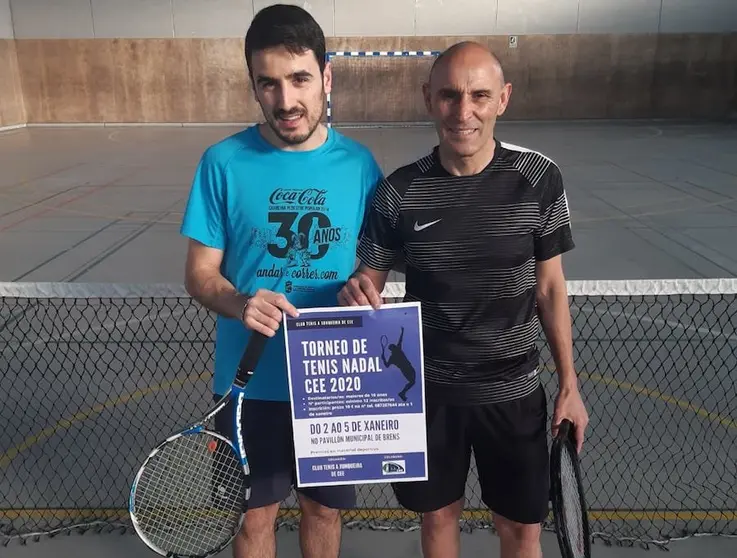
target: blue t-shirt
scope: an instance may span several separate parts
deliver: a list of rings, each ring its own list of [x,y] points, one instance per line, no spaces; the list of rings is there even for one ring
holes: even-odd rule
[[[193,181],[181,228],[183,235],[225,252],[221,272],[241,293],[254,293],[260,288],[281,292],[297,308],[336,306],[338,292],[355,268],[357,242],[376,186],[383,176],[380,169],[367,147],[329,128],[327,140],[318,148],[308,151],[283,151],[269,144],[254,125],[209,147],[202,156]],[[283,326],[269,341],[246,390],[247,398],[283,401],[289,401]],[[237,365],[251,333],[240,320],[217,316],[213,392],[224,394],[232,383]]]

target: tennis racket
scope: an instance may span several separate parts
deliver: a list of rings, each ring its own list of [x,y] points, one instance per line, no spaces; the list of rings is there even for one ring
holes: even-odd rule
[[[249,343],[242,356],[231,388],[207,413],[205,417],[182,431],[169,437],[152,450],[138,471],[132,484],[129,500],[129,513],[138,536],[151,549],[162,556],[173,557],[206,557],[217,553],[229,544],[240,529],[250,496],[250,470],[242,436],[241,419],[245,388],[262,353],[268,337],[253,331]],[[207,423],[223,410],[232,401],[235,440],[230,440],[208,428]]]
[[[385,358],[385,351],[387,346],[388,340],[387,336],[383,334],[380,339],[381,343],[382,351],[382,357]]]
[[[557,435],[553,441],[551,455],[551,481],[553,512],[556,531],[562,558],[591,558],[590,537],[587,510],[581,477],[580,466],[575,442],[573,424],[565,419],[561,422]]]

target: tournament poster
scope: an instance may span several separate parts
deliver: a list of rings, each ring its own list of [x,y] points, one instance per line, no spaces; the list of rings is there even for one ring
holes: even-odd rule
[[[294,318],[284,315],[285,335],[298,487],[349,484],[362,484],[427,480],[427,451],[422,333],[420,304],[415,302],[383,304],[378,310],[368,307],[347,307],[299,309],[300,317]]]

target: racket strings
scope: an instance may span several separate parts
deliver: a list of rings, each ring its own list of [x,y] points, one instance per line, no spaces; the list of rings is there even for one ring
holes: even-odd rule
[[[584,530],[582,522],[582,510],[576,473],[572,456],[569,449],[563,449],[561,456],[561,472],[562,502],[567,532],[574,558],[585,558]]]
[[[150,528],[155,531],[160,539],[159,544],[172,548],[181,553],[196,553],[200,546],[209,547],[215,546],[222,537],[229,538],[233,528],[221,523],[227,522],[227,508],[213,506],[211,488],[227,495],[236,488],[229,481],[227,469],[223,468],[223,454],[216,454],[210,465],[211,482],[206,478],[191,479],[191,474],[181,468],[184,461],[177,461],[178,457],[189,459],[185,456],[174,456],[170,451],[167,461],[163,462],[158,474],[151,474],[151,483],[157,483],[161,490],[153,493],[149,509],[151,521]],[[206,472],[209,464],[191,460],[192,472],[200,476],[196,467],[201,467],[200,472]],[[198,457],[206,454],[199,452]]]
[[[140,529],[153,545],[167,552],[186,555],[203,555],[227,542],[237,529],[245,504],[245,489],[243,472],[237,456],[229,445],[206,433],[199,433],[179,437],[165,445],[146,465],[136,488],[134,497],[135,515]]]

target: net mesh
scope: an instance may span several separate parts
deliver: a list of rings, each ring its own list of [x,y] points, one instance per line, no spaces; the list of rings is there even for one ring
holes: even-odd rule
[[[163,438],[202,416],[212,403],[211,380],[215,318],[175,285],[19,284],[0,284],[0,425],[0,539],[6,541],[73,529],[106,528],[132,532],[127,510],[129,487],[144,456]],[[575,360],[591,421],[581,458],[593,537],[617,543],[652,542],[659,544],[697,533],[737,535],[737,381],[737,280],[695,280],[687,281],[569,282]],[[401,530],[416,529],[420,517],[399,507],[388,484],[359,486],[358,508],[344,513],[346,526]],[[483,505],[475,465],[471,463],[462,526],[467,529],[493,527]],[[542,375],[551,414],[558,384],[548,344],[541,333]],[[299,519],[293,494],[282,503],[279,526],[295,527]],[[395,282],[387,286],[388,301],[400,300],[404,285]]]

